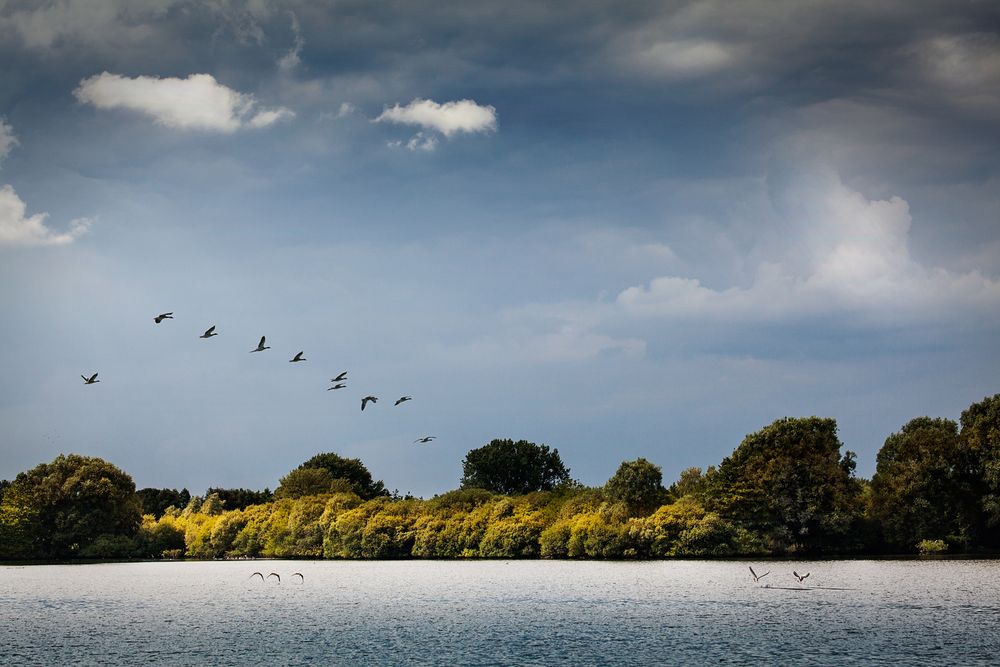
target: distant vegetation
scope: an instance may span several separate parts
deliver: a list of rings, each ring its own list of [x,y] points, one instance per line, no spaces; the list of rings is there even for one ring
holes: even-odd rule
[[[664,486],[660,467],[643,458],[623,462],[603,487],[590,488],[573,481],[557,450],[522,440],[495,440],[466,454],[460,488],[427,500],[389,494],[360,461],[330,453],[318,454],[284,476],[275,491],[209,488],[204,496],[193,496],[185,489],[136,489],[130,475],[98,458],[67,454],[0,483],[0,559],[305,557],[312,558],[656,558],[698,556],[980,552],[1000,549],[1000,398],[999,394],[968,407],[958,424],[948,419],[915,418],[885,440],[871,481],[855,477],[855,454],[843,450],[833,418],[783,418],[750,435],[716,467],[686,469],[670,487]]]

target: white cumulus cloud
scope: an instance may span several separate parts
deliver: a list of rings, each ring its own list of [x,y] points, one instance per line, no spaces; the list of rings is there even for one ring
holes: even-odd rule
[[[420,126],[425,129],[437,131],[447,137],[457,133],[472,133],[496,131],[497,119],[496,109],[489,105],[479,105],[475,101],[466,99],[442,103],[418,98],[403,107],[397,104],[390,108],[386,108],[374,121]]]
[[[759,263],[751,283],[714,290],[693,277],[666,275],[652,279],[648,284],[629,287],[618,294],[617,303],[633,314],[689,317],[731,321],[774,321],[847,311],[869,321],[899,322],[940,318],[944,313],[1000,307],[1000,281],[976,271],[960,273],[921,264],[909,251],[909,237],[912,220],[908,203],[899,197],[872,201],[843,184],[837,175],[828,173],[806,177],[775,197],[790,202],[783,213],[789,217],[790,233],[784,247],[776,250],[775,257]]]
[[[104,72],[81,81],[74,93],[80,102],[90,104],[100,109],[122,108],[146,114],[164,126],[178,129],[213,131],[231,133],[243,127],[263,128],[295,113],[285,108],[270,110],[255,110],[257,103],[252,95],[241,93],[219,83],[210,74],[192,74],[184,79],[173,77],[138,76],[134,78]]]
[[[0,190],[0,246],[18,246],[63,245],[70,243],[88,230],[91,223],[90,219],[82,218],[71,221],[68,231],[61,233],[55,233],[45,225],[47,213],[37,213],[30,216],[26,216],[26,205],[10,185],[4,185]]]

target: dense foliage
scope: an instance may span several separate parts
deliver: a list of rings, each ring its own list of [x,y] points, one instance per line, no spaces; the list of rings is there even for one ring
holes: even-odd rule
[[[0,558],[142,557],[147,558],[480,558],[650,558],[817,553],[906,552],[928,554],[995,549],[1000,525],[1000,394],[970,406],[959,422],[921,417],[910,421],[884,441],[872,482],[856,479],[854,454],[842,450],[834,420],[815,417],[781,419],[750,435],[717,467],[685,469],[669,488],[664,488],[660,467],[643,458],[623,462],[604,486],[592,489],[572,482],[556,450],[524,441],[496,440],[467,454],[461,488],[427,500],[390,496],[359,460],[328,453],[317,455],[283,477],[276,492],[211,488],[202,497],[171,489],[144,489],[137,493],[128,475],[101,459],[70,455],[36,467],[0,487]]]
[[[503,494],[524,494],[536,491],[550,490],[570,481],[569,471],[562,462],[557,449],[551,450],[545,445],[539,445],[523,440],[495,439],[486,445],[468,452],[463,464],[462,488],[480,488]]]
[[[75,455],[61,455],[49,464],[41,464],[15,478],[0,502],[0,556],[10,558],[60,558],[88,555],[103,543],[132,538],[137,533],[141,519],[140,505],[132,478],[113,465],[98,458]]]

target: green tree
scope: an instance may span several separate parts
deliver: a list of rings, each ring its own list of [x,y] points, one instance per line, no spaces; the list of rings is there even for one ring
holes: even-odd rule
[[[113,465],[99,458],[74,455],[60,455],[50,463],[42,464],[17,476],[0,503],[0,555],[10,557],[37,558],[62,558],[77,555],[100,536],[135,537],[141,521],[141,508],[132,478]]]
[[[335,453],[321,453],[311,458],[298,467],[298,469],[313,468],[325,469],[329,473],[331,480],[346,480],[351,487],[348,489],[337,487],[336,492],[350,490],[365,500],[389,495],[382,480],[374,481],[370,472],[360,460],[341,457]]]
[[[970,509],[977,514],[975,534],[979,542],[986,546],[1000,545],[1000,393],[969,406],[961,415],[961,441],[966,454],[965,475],[978,504]]]
[[[758,432],[748,435],[730,457],[723,460],[716,473],[710,476],[707,508],[739,526],[766,537],[775,551],[801,551],[840,550],[855,547],[848,541],[861,518],[860,486],[853,476],[854,454],[848,451],[841,457],[836,420],[810,417],[780,419]]]
[[[570,482],[569,471],[562,462],[557,449],[551,450],[546,445],[539,445],[523,440],[495,439],[486,445],[468,452],[463,463],[462,488],[480,488],[506,495],[525,494],[535,491],[553,490],[557,485]]]
[[[666,491],[662,484],[662,469],[644,458],[639,458],[634,461],[626,461],[621,464],[616,472],[605,485],[605,492],[611,500],[624,503],[631,516],[644,516],[654,511],[664,503]]]
[[[136,492],[141,504],[143,514],[150,514],[157,518],[163,515],[168,507],[172,506],[182,510],[190,501],[191,496],[186,488],[179,491],[173,489],[143,488]]]
[[[263,504],[271,501],[274,495],[267,487],[263,491],[259,491],[242,488],[227,489],[211,487],[206,492],[206,496],[214,494],[218,496],[227,511],[243,509],[251,505]]]
[[[876,472],[871,481],[871,515],[880,523],[886,542],[895,548],[913,551],[920,540],[934,540],[957,535],[963,531],[962,510],[968,506],[967,488],[961,477],[963,454],[959,439],[957,424],[952,420],[921,417],[910,421],[898,432],[889,436],[878,454]]]
[[[284,498],[296,498],[329,493],[335,481],[328,470],[324,468],[312,467],[306,468],[300,467],[290,472],[281,479],[278,487],[275,492],[275,497],[279,499]]]

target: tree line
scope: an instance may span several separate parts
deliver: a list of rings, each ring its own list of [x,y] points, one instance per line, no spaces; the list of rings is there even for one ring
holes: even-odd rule
[[[919,416],[888,437],[878,453],[876,471],[870,481],[855,476],[856,456],[842,447],[833,418],[783,418],[748,436],[717,467],[686,469],[669,487],[664,485],[661,468],[643,458],[623,462],[602,487],[587,487],[573,480],[557,450],[522,440],[497,439],[466,454],[459,488],[427,500],[391,493],[360,461],[329,453],[318,454],[285,475],[274,491],[211,488],[201,497],[182,489],[136,489],[130,476],[103,459],[66,454],[0,483],[0,559],[301,557],[312,558],[641,558],[949,552],[996,552],[1000,546],[1000,397],[998,393],[968,407],[958,421]]]

